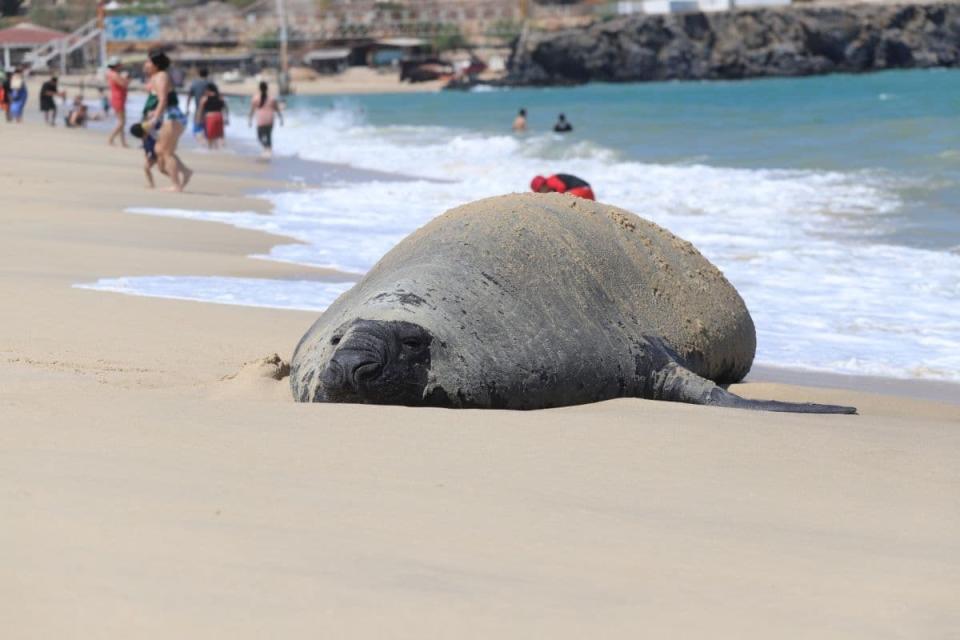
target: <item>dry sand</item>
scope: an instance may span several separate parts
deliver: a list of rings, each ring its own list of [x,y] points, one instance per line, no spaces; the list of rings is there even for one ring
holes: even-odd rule
[[[960,406],[889,395],[768,383],[740,385],[744,395],[856,404],[861,416],[810,416],[757,413],[631,400],[528,413],[293,404],[285,385],[244,364],[276,352],[286,358],[315,314],[132,297],[70,288],[75,283],[122,275],[169,274],[305,277],[317,272],[244,257],[267,249],[276,238],[220,225],[123,214],[125,206],[146,205],[232,210],[265,205],[241,197],[242,190],[270,184],[262,168],[244,157],[200,154],[188,158],[198,171],[190,195],[144,192],[137,150],[109,149],[98,133],[0,125],[0,631],[5,638],[521,637],[828,638],[956,638],[960,622]]]
[[[398,71],[392,69],[386,70],[379,70],[367,67],[350,67],[343,72],[333,75],[319,75],[311,79],[295,79],[292,84],[293,92],[299,95],[322,95],[388,93],[415,93],[440,91],[449,82],[445,79],[414,83],[400,81]],[[256,82],[248,82],[244,92],[248,95],[253,95],[256,91]],[[235,85],[228,85],[232,92]]]
[[[350,67],[341,73],[328,75],[322,74],[294,78],[291,85],[293,93],[297,95],[324,95],[437,92],[442,90],[448,81],[443,79],[415,83],[399,81],[399,71],[392,69],[379,70],[367,67]],[[92,97],[97,93],[94,87],[105,86],[103,79],[93,75],[61,77],[59,84],[61,89],[66,89],[71,100],[82,82],[87,88],[87,97]],[[221,91],[228,95],[241,96],[253,96],[257,94],[259,80],[255,78],[246,78],[241,82],[226,82],[219,76],[215,78]],[[36,107],[33,97],[38,95],[40,85],[48,76],[31,76],[30,81],[30,102]],[[273,76],[265,77],[274,90],[277,82]],[[133,90],[142,90],[144,85],[135,81],[133,85]],[[185,95],[187,85],[180,89],[181,94]]]

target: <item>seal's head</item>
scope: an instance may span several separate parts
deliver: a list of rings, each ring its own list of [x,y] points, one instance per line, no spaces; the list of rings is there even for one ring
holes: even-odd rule
[[[420,325],[409,322],[355,319],[342,324],[331,334],[329,358],[320,371],[319,380],[320,391],[327,401],[381,404],[419,404],[422,400],[430,366],[430,347],[433,336]]]

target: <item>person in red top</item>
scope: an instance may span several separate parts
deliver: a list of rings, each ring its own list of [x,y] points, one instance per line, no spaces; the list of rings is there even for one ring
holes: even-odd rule
[[[119,136],[122,147],[128,147],[125,138],[125,108],[130,80],[128,75],[122,69],[122,64],[118,58],[114,57],[108,61],[108,70],[106,74],[106,78],[110,88],[110,104],[117,118],[117,124],[107,140],[112,147],[117,136]]]
[[[591,200],[596,199],[591,187],[587,182],[580,178],[569,174],[556,174],[545,178],[545,177],[537,175],[531,182],[531,187],[532,191],[540,193],[548,193],[552,192],[563,193]]]

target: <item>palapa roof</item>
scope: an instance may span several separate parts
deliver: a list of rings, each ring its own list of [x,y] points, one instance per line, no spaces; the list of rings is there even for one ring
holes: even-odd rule
[[[44,27],[27,22],[23,22],[13,27],[0,30],[0,47],[31,47],[45,44],[51,41],[59,39],[68,35],[67,33]]]

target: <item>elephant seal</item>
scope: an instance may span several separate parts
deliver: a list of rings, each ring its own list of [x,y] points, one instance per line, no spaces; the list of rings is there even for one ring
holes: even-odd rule
[[[747,400],[726,391],[722,386],[742,380],[752,365],[756,343],[754,325],[745,304],[731,283],[690,244],[655,224],[612,206],[558,194],[515,194],[481,200],[452,209],[410,235],[384,256],[358,284],[338,298],[300,340],[291,363],[291,386],[296,401],[346,402],[475,408],[537,409],[599,401],[619,397],[637,397],[717,406],[811,413],[855,413],[853,407]]]

